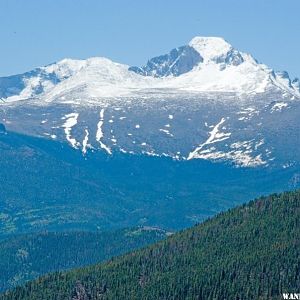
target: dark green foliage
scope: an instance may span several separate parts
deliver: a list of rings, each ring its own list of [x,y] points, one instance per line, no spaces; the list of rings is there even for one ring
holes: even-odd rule
[[[221,214],[207,221],[202,224],[176,234],[157,244],[121,257],[112,260],[106,263],[63,273],[58,272],[29,283],[2,296],[1,300],[31,300],[80,299],[128,299],[132,300],[149,299],[244,299],[282,299],[281,292],[299,292],[300,282],[300,191],[266,197]]]
[[[109,232],[63,232],[59,233],[49,232],[12,237],[0,243],[0,291],[14,286],[47,273],[62,270],[93,264],[147,245],[166,237],[166,232],[155,228],[135,228],[131,229],[117,230]]]

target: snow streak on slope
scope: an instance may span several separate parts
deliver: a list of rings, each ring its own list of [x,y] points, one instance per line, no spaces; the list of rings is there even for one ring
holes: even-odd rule
[[[223,145],[220,150],[215,146],[210,146],[220,142],[221,142],[230,138],[231,133],[225,133],[220,130],[221,126],[227,119],[223,118],[217,123],[209,133],[209,138],[205,142],[200,145],[193,151],[189,153],[187,160],[198,158],[198,159],[215,160],[226,160],[233,161],[237,166],[250,167],[254,167],[264,165],[268,163],[262,159],[261,153],[253,157],[252,152],[262,145],[263,145],[264,141],[262,140],[256,144],[254,140],[248,141],[236,142],[231,144],[228,149]],[[227,128],[222,127],[223,130]]]
[[[72,126],[73,128],[77,123],[78,118],[79,114],[77,113],[70,113],[65,116],[66,120],[64,124],[62,126],[64,129],[67,141],[72,145],[72,147],[77,149],[80,144],[80,143],[76,141],[76,139],[71,137]]]
[[[99,112],[100,119],[97,125],[96,141],[99,143],[101,148],[105,150],[108,154],[112,154],[111,149],[102,142],[102,139],[104,135],[102,129],[102,128],[104,121],[104,109],[101,109],[100,114]]]
[[[89,133],[88,129],[85,129],[85,135],[84,139],[82,143],[82,152],[84,155],[88,152],[87,151],[88,148],[92,148],[92,146],[88,143],[89,137]]]
[[[225,122],[225,118],[222,118],[219,123],[217,123],[209,133],[210,136],[209,137],[204,143],[198,146],[195,150],[190,153],[187,159],[189,160],[195,158],[199,158],[199,153],[202,148],[207,145],[216,143],[227,139],[230,137],[231,133],[226,133],[220,132],[219,127]]]

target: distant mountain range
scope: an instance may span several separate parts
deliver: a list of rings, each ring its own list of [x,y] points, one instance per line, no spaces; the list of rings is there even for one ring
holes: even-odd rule
[[[299,223],[300,191],[261,198],[250,203],[221,214],[195,227],[175,234],[163,241],[151,246],[111,260],[105,263],[65,272],[59,272],[47,275],[0,296],[4,300],[21,300],[85,299],[123,299],[133,300],[146,299],[150,300],[169,299],[268,299],[276,300],[283,299],[283,294],[287,295],[288,299],[297,299],[292,295],[299,292],[300,280],[299,263],[300,251],[299,242],[300,228]]]
[[[65,59],[59,62],[18,75],[0,78],[0,97],[8,102],[35,98],[40,95],[39,103],[56,101],[60,103],[73,101],[78,102],[74,98],[80,95],[85,95],[89,99],[82,99],[81,103],[88,103],[94,98],[97,105],[101,102],[98,98],[110,97],[135,96],[151,93],[168,93],[170,89],[174,92],[182,91],[187,93],[192,91],[199,92],[235,92],[241,94],[260,94],[265,92],[278,90],[296,97],[300,97],[300,88],[298,79],[291,80],[287,72],[276,72],[264,65],[257,62],[251,55],[241,52],[234,48],[224,39],[216,37],[194,37],[188,45],[173,49],[167,54],[150,59],[144,67],[133,67],[113,62],[106,58],[98,57],[82,60]]]
[[[0,96],[1,100],[0,121],[8,130],[46,138],[51,140],[66,141],[69,145],[88,157],[94,152],[101,151],[110,155],[116,152],[154,156],[167,156],[177,160],[197,159],[226,162],[240,167],[267,167],[286,168],[298,165],[300,158],[299,118],[300,114],[300,85],[298,79],[291,79],[287,72],[276,72],[265,65],[257,62],[251,55],[238,51],[222,38],[208,37],[195,37],[186,45],[172,50],[167,54],[150,59],[145,66],[135,67],[119,64],[105,58],[92,58],[85,60],[74,60],[68,59],[18,75],[0,78]]]

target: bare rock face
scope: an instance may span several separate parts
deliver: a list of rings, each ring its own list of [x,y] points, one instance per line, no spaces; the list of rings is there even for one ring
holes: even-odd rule
[[[201,62],[203,62],[203,59],[199,53],[192,47],[186,45],[172,50],[167,54],[155,57],[149,60],[145,66],[141,67],[130,67],[129,70],[141,75],[157,77],[176,76],[186,73],[190,71],[197,65]]]

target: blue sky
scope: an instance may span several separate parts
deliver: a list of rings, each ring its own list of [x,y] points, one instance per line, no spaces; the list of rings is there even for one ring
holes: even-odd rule
[[[300,20],[299,16],[300,6],[300,0],[210,0],[205,1],[197,0],[165,0],[161,1],[155,0],[147,1],[137,0],[0,0],[0,18],[1,22],[0,31],[0,76],[4,76],[24,72],[38,66],[45,65],[66,57],[75,58],[85,58],[93,56],[104,56],[116,61],[132,65],[139,65],[145,63],[148,58],[168,52],[172,48],[185,44],[194,36],[198,35],[207,36],[222,36],[238,49],[250,53],[260,61],[277,70],[287,70],[293,76],[300,76]]]

